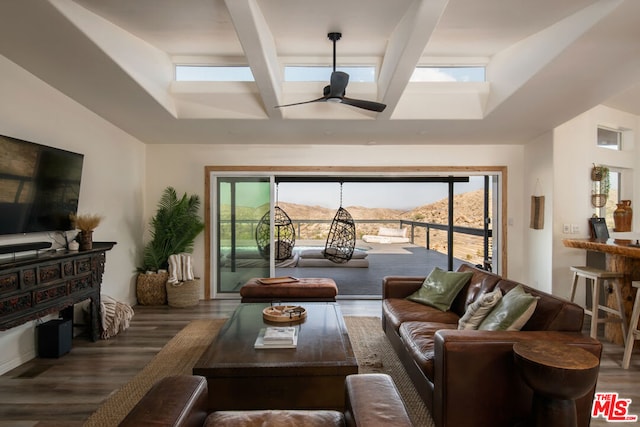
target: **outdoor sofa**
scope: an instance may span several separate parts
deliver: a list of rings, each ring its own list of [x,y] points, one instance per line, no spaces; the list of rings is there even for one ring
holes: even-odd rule
[[[362,238],[363,241],[369,243],[380,243],[384,244],[401,243],[409,243],[410,239],[407,237],[408,229],[406,228],[394,228],[380,227],[377,235],[363,235]]]

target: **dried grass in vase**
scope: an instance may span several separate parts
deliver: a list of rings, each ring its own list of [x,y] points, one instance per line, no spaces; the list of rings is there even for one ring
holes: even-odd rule
[[[72,222],[73,227],[83,232],[87,232],[92,231],[101,223],[102,217],[98,215],[90,214],[82,214],[80,215],[70,214],[70,218]]]

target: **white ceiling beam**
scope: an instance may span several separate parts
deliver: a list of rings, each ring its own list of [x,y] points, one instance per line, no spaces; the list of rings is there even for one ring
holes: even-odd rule
[[[522,87],[542,69],[547,66],[565,50],[584,34],[618,7],[625,0],[602,0],[589,6],[496,54],[486,68],[487,79],[491,84],[491,89],[484,114],[487,115],[501,104]],[[596,56],[592,60],[597,61]]]
[[[255,0],[224,0],[228,9],[239,39],[246,56],[264,105],[265,111],[269,118],[283,118],[281,110],[273,107],[280,104],[281,94],[280,84],[282,80],[275,42],[273,36],[259,7]]]
[[[169,90],[173,77],[173,65],[169,56],[145,41],[131,34],[100,16],[93,13],[71,0],[50,0],[51,4],[105,53],[123,70],[164,108],[173,116],[177,118],[177,111]]]
[[[415,0],[409,8],[393,32],[388,44],[378,78],[378,98],[388,106],[384,112],[378,114],[378,119],[386,119],[390,118],[407,86],[414,70],[417,65],[434,30],[447,5],[449,0]]]

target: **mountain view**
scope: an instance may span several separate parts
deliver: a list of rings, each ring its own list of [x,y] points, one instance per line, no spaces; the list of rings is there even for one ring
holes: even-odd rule
[[[383,208],[373,208],[354,206],[344,206],[356,222],[357,239],[361,239],[363,235],[372,234],[377,234],[379,227],[399,227],[399,219],[429,223],[448,224],[448,198],[430,204],[419,206],[407,211]],[[300,223],[298,239],[307,239],[325,241],[328,234],[331,222],[337,209],[330,209],[318,206],[312,206],[281,202],[277,203],[294,222],[302,220],[325,220],[323,223]],[[483,225],[483,190],[477,190],[454,196],[454,225],[481,229]],[[482,263],[484,258],[482,237],[456,233],[454,237],[454,257],[474,263]],[[445,253],[447,252],[447,235],[445,231],[431,229],[430,234],[430,249]],[[426,231],[424,227],[415,227],[414,232],[414,243],[426,247]],[[376,222],[357,222],[361,220],[379,220]]]

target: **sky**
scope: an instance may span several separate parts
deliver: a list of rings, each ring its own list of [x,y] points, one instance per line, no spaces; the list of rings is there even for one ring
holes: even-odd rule
[[[352,183],[348,182],[343,184],[342,207],[357,206],[372,208],[386,208],[406,210],[443,199],[448,196],[448,183]],[[283,182],[278,185],[277,201],[330,208],[338,208],[340,204],[340,183],[293,183]],[[483,188],[483,177],[471,177],[469,183],[454,183],[454,193],[458,194]]]

